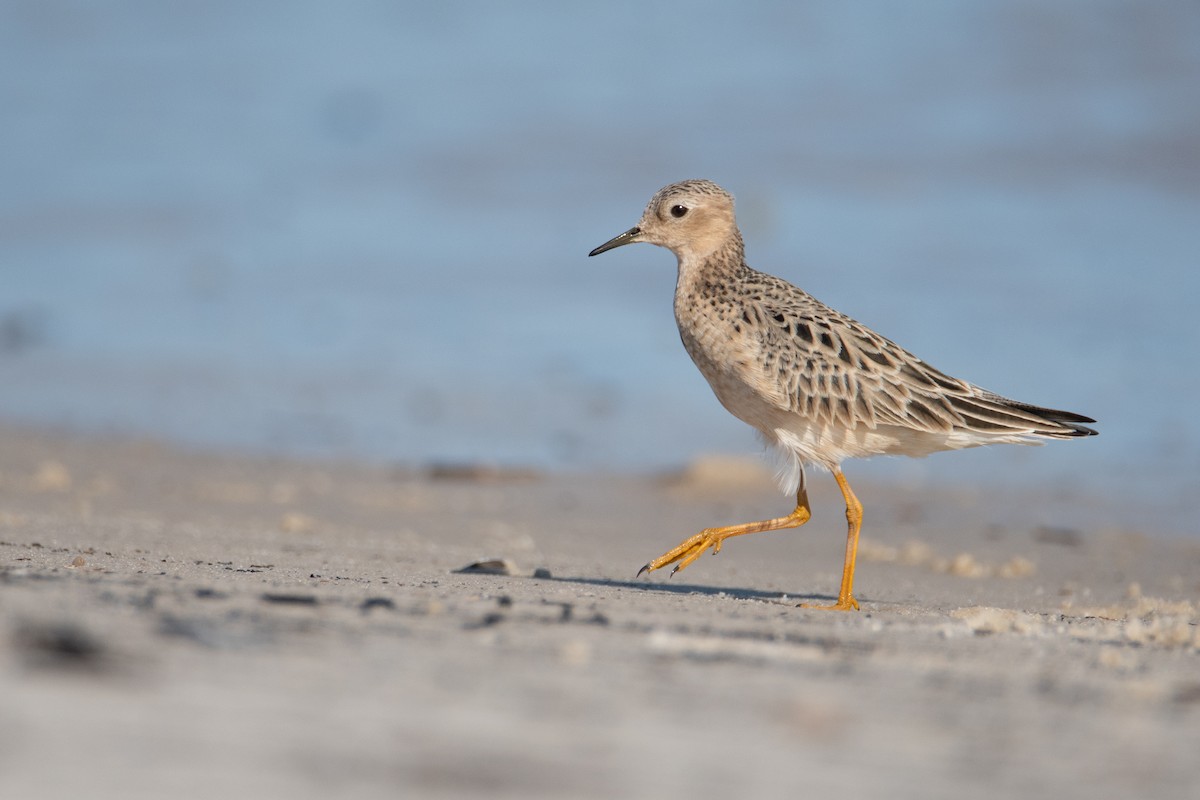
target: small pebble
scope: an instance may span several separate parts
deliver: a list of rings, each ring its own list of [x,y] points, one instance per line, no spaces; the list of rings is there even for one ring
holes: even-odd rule
[[[25,624],[16,633],[15,640],[16,650],[22,653],[32,666],[46,667],[91,668],[101,666],[107,654],[102,642],[83,628],[69,622],[44,624]]]
[[[517,574],[517,568],[514,562],[508,559],[489,559],[471,563],[455,571],[462,574],[482,574],[511,576]]]
[[[380,608],[390,610],[395,610],[395,604],[392,599],[385,597],[371,597],[365,599],[360,605],[360,610],[365,613],[375,608]]]
[[[314,606],[318,604],[318,599],[315,595],[295,594],[273,593],[265,593],[261,595],[261,599],[266,602],[278,604],[295,605],[307,605]]]

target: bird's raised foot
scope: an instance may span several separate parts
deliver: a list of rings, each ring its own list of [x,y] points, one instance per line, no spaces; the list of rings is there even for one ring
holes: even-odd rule
[[[711,548],[714,555],[720,551],[722,542],[729,534],[726,529],[718,528],[710,528],[687,539],[671,550],[646,564],[638,571],[637,576],[659,569],[675,562],[679,562],[671,571],[672,576],[688,566],[707,550]]]

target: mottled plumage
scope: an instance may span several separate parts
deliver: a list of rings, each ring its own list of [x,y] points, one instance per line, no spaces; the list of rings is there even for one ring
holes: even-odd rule
[[[710,546],[716,552],[728,536],[800,525],[809,518],[803,466],[811,463],[833,471],[846,497],[851,529],[839,608],[858,607],[849,591],[861,512],[840,471],[842,460],[883,454],[913,456],[996,443],[1034,444],[1044,440],[1095,435],[1086,416],[1019,403],[940,372],[904,349],[782,279],[751,269],[745,262],[743,241],[735,221],[733,197],[711,181],[692,180],[665,186],[651,200],[638,225],[590,252],[595,255],[628,243],[647,242],[671,249],[679,259],[674,311],[683,344],[727,410],[752,426],[787,457],[790,466],[781,477],[786,490],[797,493],[797,510],[786,518],[706,530],[645,567],[652,570],[678,560],[677,572]]]

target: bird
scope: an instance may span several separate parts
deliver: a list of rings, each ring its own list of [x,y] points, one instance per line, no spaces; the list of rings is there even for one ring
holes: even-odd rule
[[[844,460],[882,455],[921,457],[937,452],[1002,443],[1027,444],[1097,435],[1090,417],[1012,400],[936,369],[907,350],[781,278],[755,270],[746,263],[744,241],[736,221],[733,195],[710,180],[696,179],[669,184],[654,194],[637,224],[589,252],[589,258],[632,243],[650,243],[670,250],[678,261],[673,310],[684,347],[724,408],[751,426],[781,455],[780,486],[797,500],[793,511],[782,517],[705,529],[644,565],[637,576],[674,564],[672,576],[710,549],[715,555],[729,537],[800,527],[812,518],[804,469],[810,465],[832,473],[846,505],[847,543],[837,602],[806,607],[847,611],[860,609],[852,588],[864,509],[841,470]]]

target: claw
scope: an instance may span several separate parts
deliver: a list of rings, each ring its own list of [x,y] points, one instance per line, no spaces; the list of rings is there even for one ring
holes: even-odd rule
[[[639,577],[644,573],[648,572],[652,566],[648,563],[641,567],[635,576],[635,579]]]

